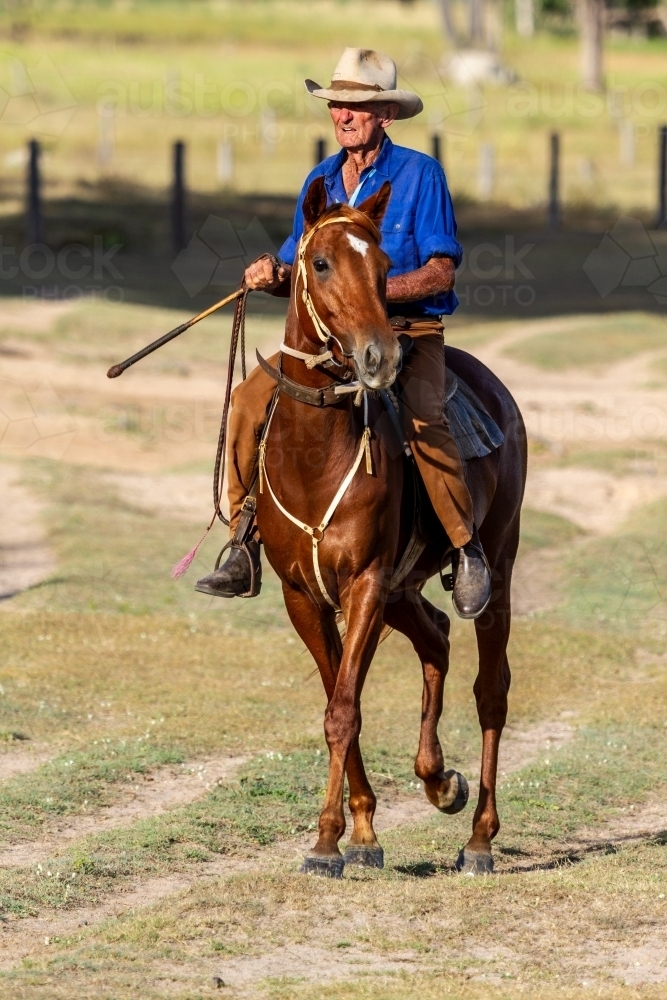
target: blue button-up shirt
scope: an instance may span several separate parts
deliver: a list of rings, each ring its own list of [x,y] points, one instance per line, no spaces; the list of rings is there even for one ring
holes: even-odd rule
[[[444,172],[439,163],[428,155],[393,144],[386,135],[380,153],[372,165],[361,172],[360,181],[363,185],[359,194],[357,205],[378,190],[387,179],[391,184],[391,197],[381,225],[381,246],[393,262],[388,276],[395,276],[421,268],[435,254],[450,256],[459,267],[463,251],[456,238],[457,228],[453,207]],[[314,179],[323,175],[329,204],[348,202],[342,178],[342,168],[347,155],[343,148],[339,153],[326,159],[313,169],[307,178],[297,203],[293,231],[279,251],[280,259],[293,265],[297,245],[303,231],[303,202],[309,186]],[[453,313],[459,302],[455,294],[451,291],[408,304],[403,311],[411,315],[436,315]]]

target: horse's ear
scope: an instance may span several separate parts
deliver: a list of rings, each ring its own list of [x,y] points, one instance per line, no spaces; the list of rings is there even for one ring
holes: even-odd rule
[[[385,181],[382,185],[378,192],[368,198],[357,206],[358,210],[369,216],[375,225],[379,227],[386,211],[391,195],[391,185],[389,181]]]
[[[308,189],[303,204],[303,212],[305,229],[311,228],[324,212],[327,206],[327,195],[323,176],[319,176],[313,180]]]

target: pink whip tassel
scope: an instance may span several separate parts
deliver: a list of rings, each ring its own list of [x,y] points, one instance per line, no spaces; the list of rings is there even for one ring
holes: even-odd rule
[[[203,535],[197,543],[178,563],[174,565],[171,571],[171,578],[175,580],[183,576],[187,571],[194,559],[200,546],[207,536],[215,521],[216,513],[214,512],[212,519]]]

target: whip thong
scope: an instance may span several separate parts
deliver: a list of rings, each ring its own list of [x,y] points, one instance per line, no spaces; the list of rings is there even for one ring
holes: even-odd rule
[[[111,367],[106,374],[109,379],[119,377],[123,372],[134,364],[184,332],[195,324],[231,302],[241,297],[247,289],[243,286],[184,323],[172,330],[122,362]]]

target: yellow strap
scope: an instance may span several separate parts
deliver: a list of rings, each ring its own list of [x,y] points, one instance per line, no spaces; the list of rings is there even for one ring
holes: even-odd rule
[[[366,393],[365,395],[365,427],[354,462],[340,486],[319,525],[314,528],[294,517],[281,503],[274,492],[267,474],[265,464],[266,442],[275,407],[271,413],[263,434],[259,449],[259,466],[260,492],[263,493],[263,486],[265,482],[274,502],[282,514],[296,526],[312,537],[312,546],[313,566],[317,582],[323,597],[331,607],[338,611],[342,610],[329,595],[321,575],[318,554],[318,546],[339,504],[350,485],[365,455],[366,458],[366,472],[372,475],[372,466],[370,450],[370,429],[367,424],[368,414]]]
[[[302,298],[319,338],[326,344],[332,335],[319,316],[308,293],[307,280],[307,271],[305,263],[305,251],[312,237],[324,226],[337,223],[353,224],[352,220],[345,217],[337,217],[326,219],[320,223],[316,223],[310,231],[302,236],[299,243],[297,257],[298,261],[297,272],[297,281],[300,276],[302,283]],[[295,301],[298,299],[295,294]]]

